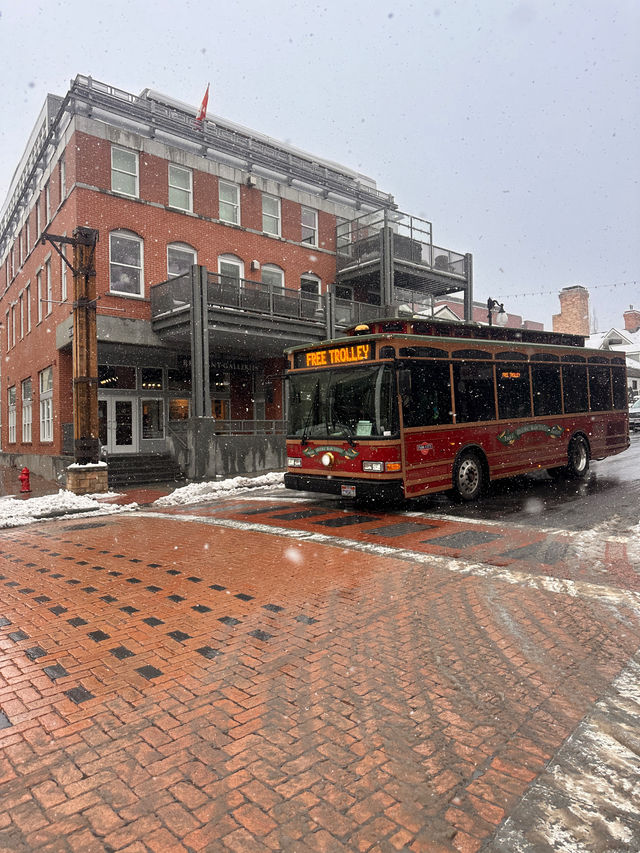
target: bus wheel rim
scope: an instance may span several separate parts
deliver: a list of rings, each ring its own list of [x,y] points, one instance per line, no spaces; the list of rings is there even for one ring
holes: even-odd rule
[[[479,476],[477,463],[473,459],[467,458],[462,461],[458,473],[458,485],[462,494],[467,495],[473,494],[477,488]]]

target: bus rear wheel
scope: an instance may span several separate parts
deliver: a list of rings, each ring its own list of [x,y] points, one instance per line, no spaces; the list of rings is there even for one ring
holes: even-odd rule
[[[569,444],[567,458],[567,465],[548,469],[547,472],[553,480],[562,479],[574,480],[577,479],[586,479],[589,473],[590,463],[589,447],[586,439],[582,435],[577,435],[572,438]]]
[[[453,487],[454,495],[460,500],[467,502],[474,501],[481,495],[485,485],[485,474],[482,462],[476,453],[472,451],[468,451],[461,454],[455,464],[453,474]]]
[[[590,462],[589,457],[589,448],[586,439],[582,436],[576,436],[570,441],[568,452],[568,462],[566,470],[569,479],[586,479],[589,473]]]

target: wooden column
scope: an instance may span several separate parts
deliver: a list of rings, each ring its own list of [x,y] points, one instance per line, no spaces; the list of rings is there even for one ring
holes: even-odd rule
[[[79,226],[73,231],[74,247],[73,360],[73,407],[74,429],[74,457],[77,464],[98,464],[100,457],[100,445],[98,419],[98,378],[97,355],[95,250],[98,234],[97,230]]]

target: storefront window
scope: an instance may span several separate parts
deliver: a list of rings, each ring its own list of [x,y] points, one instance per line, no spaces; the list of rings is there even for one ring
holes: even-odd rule
[[[163,372],[162,368],[141,368],[141,388],[147,390],[161,390],[163,387]]]
[[[98,365],[99,388],[102,390],[136,390],[136,371],[134,367],[124,366]]]
[[[169,421],[175,421],[186,420],[189,416],[189,398],[172,398],[169,402]]]
[[[142,400],[142,439],[160,439],[164,438],[164,408],[162,400]]]

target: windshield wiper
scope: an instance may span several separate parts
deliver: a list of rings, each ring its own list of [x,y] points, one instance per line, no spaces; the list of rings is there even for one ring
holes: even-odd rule
[[[334,427],[342,430],[345,435],[346,439],[348,443],[351,447],[355,447],[356,443],[354,439],[354,434],[348,425],[339,421],[334,423]]]

